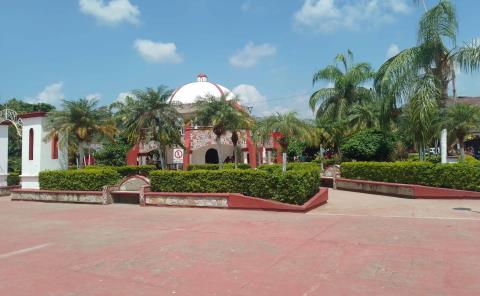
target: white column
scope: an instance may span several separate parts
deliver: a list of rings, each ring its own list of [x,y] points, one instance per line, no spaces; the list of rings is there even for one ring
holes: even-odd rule
[[[272,164],[272,151],[267,151],[267,164]]]
[[[262,164],[266,164],[267,162],[267,152],[265,147],[263,147],[262,150]]]
[[[243,154],[243,160],[244,164],[248,164],[248,152],[244,151]]]
[[[6,181],[8,174],[8,125],[4,125],[0,124],[0,186],[7,186],[7,182]]]
[[[441,132],[441,162],[445,164],[446,162],[447,164],[447,129],[443,129]]]

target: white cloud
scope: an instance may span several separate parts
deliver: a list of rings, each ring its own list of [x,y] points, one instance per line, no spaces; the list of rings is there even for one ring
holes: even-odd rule
[[[181,56],[177,53],[176,45],[173,43],[166,43],[154,42],[150,40],[142,39],[137,39],[134,43],[134,47],[143,58],[147,61],[153,63],[179,63],[183,60]]]
[[[408,13],[410,9],[405,0],[343,0],[305,0],[301,9],[295,13],[294,18],[295,25],[300,28],[307,28],[322,32],[331,32],[340,29],[356,30],[370,24],[375,24],[388,23],[394,21],[396,15]]]
[[[237,86],[231,91],[235,94],[239,96],[240,101],[243,106],[253,107],[253,113],[259,115],[265,115],[263,114],[269,110],[266,97],[260,93],[256,87],[252,85],[245,84],[241,84]]]
[[[84,97],[88,100],[89,100],[89,101],[94,99],[99,100],[101,99],[101,95],[98,93],[92,93],[94,94],[90,94]]]
[[[63,87],[63,82],[58,82],[47,86],[36,96],[35,101],[41,103],[46,103],[58,106],[60,103],[65,97],[64,98]]]
[[[251,7],[251,5],[250,1],[247,1],[243,2],[241,6],[241,10],[244,12],[246,12],[250,11]]]
[[[121,103],[125,102],[126,97],[136,98],[135,97],[131,92],[122,92],[120,93],[119,93],[115,101],[117,102],[121,102]]]
[[[118,24],[122,22],[127,22],[133,24],[138,24],[140,12],[137,6],[131,4],[129,0],[112,0],[105,3],[104,0],[79,0],[79,4],[81,12],[87,15],[95,17],[99,22],[110,25],[114,25]]]
[[[396,44],[391,44],[388,49],[386,55],[387,59],[389,59],[395,56],[400,53],[400,49],[398,45]]]
[[[255,66],[261,58],[272,56],[276,54],[276,48],[273,46],[267,43],[256,45],[252,42],[250,42],[241,50],[240,50],[234,55],[229,60],[230,64],[236,67],[241,67],[246,68]]]

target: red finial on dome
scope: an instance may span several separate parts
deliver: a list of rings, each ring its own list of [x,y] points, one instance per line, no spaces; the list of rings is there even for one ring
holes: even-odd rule
[[[201,73],[197,75],[197,81],[202,82],[207,82],[208,78],[208,76],[206,74],[202,73]]]

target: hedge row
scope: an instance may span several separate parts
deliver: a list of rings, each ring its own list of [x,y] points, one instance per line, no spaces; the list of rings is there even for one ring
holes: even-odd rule
[[[86,191],[101,191],[104,185],[114,185],[119,182],[122,176],[117,171],[110,169],[101,169],[78,170],[66,170],[46,171],[40,172],[39,176],[40,188],[44,190],[63,190]]]
[[[341,176],[344,178],[407,184],[414,184],[437,187],[458,189],[465,190],[480,191],[480,162],[467,162],[451,164],[437,164],[429,162],[352,162],[348,163],[343,163],[341,167]]]
[[[264,170],[195,170],[191,171],[155,171],[150,174],[152,192],[184,192],[207,193],[236,193],[294,204],[302,204],[309,200],[318,190],[320,183],[320,174],[315,170],[291,170],[284,174],[274,173],[270,173]]]
[[[151,171],[156,170],[156,167],[153,165],[130,166],[107,166],[96,165],[92,166],[87,166],[83,169],[87,170],[108,169],[114,170],[118,173],[123,177],[131,176],[133,175],[137,175],[148,176]]]
[[[218,170],[220,169],[219,164],[192,164],[188,166],[188,170],[190,171],[197,170]],[[244,170],[246,169],[250,169],[250,165],[243,163],[238,163],[236,168]],[[223,165],[223,169],[234,169],[234,164],[230,163],[228,163]]]
[[[315,170],[319,172],[320,172],[321,165],[315,162],[295,162],[293,163],[287,163],[287,171],[309,170]],[[272,173],[280,173],[282,169],[282,165],[280,164],[269,164],[271,165],[264,164],[266,165],[261,165],[257,168],[260,170],[266,171]]]
[[[7,180],[7,186],[12,186],[19,185],[20,183],[20,178],[19,173],[17,173],[11,172],[7,177],[6,182]]]

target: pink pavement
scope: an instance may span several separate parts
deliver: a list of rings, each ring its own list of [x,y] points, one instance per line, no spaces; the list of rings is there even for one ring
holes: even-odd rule
[[[12,202],[6,197],[0,198],[0,295],[267,295],[478,295],[480,290],[480,201],[464,200],[411,200],[331,190],[328,204],[305,214],[293,213],[187,208],[163,208],[116,204],[108,206],[27,202]]]

